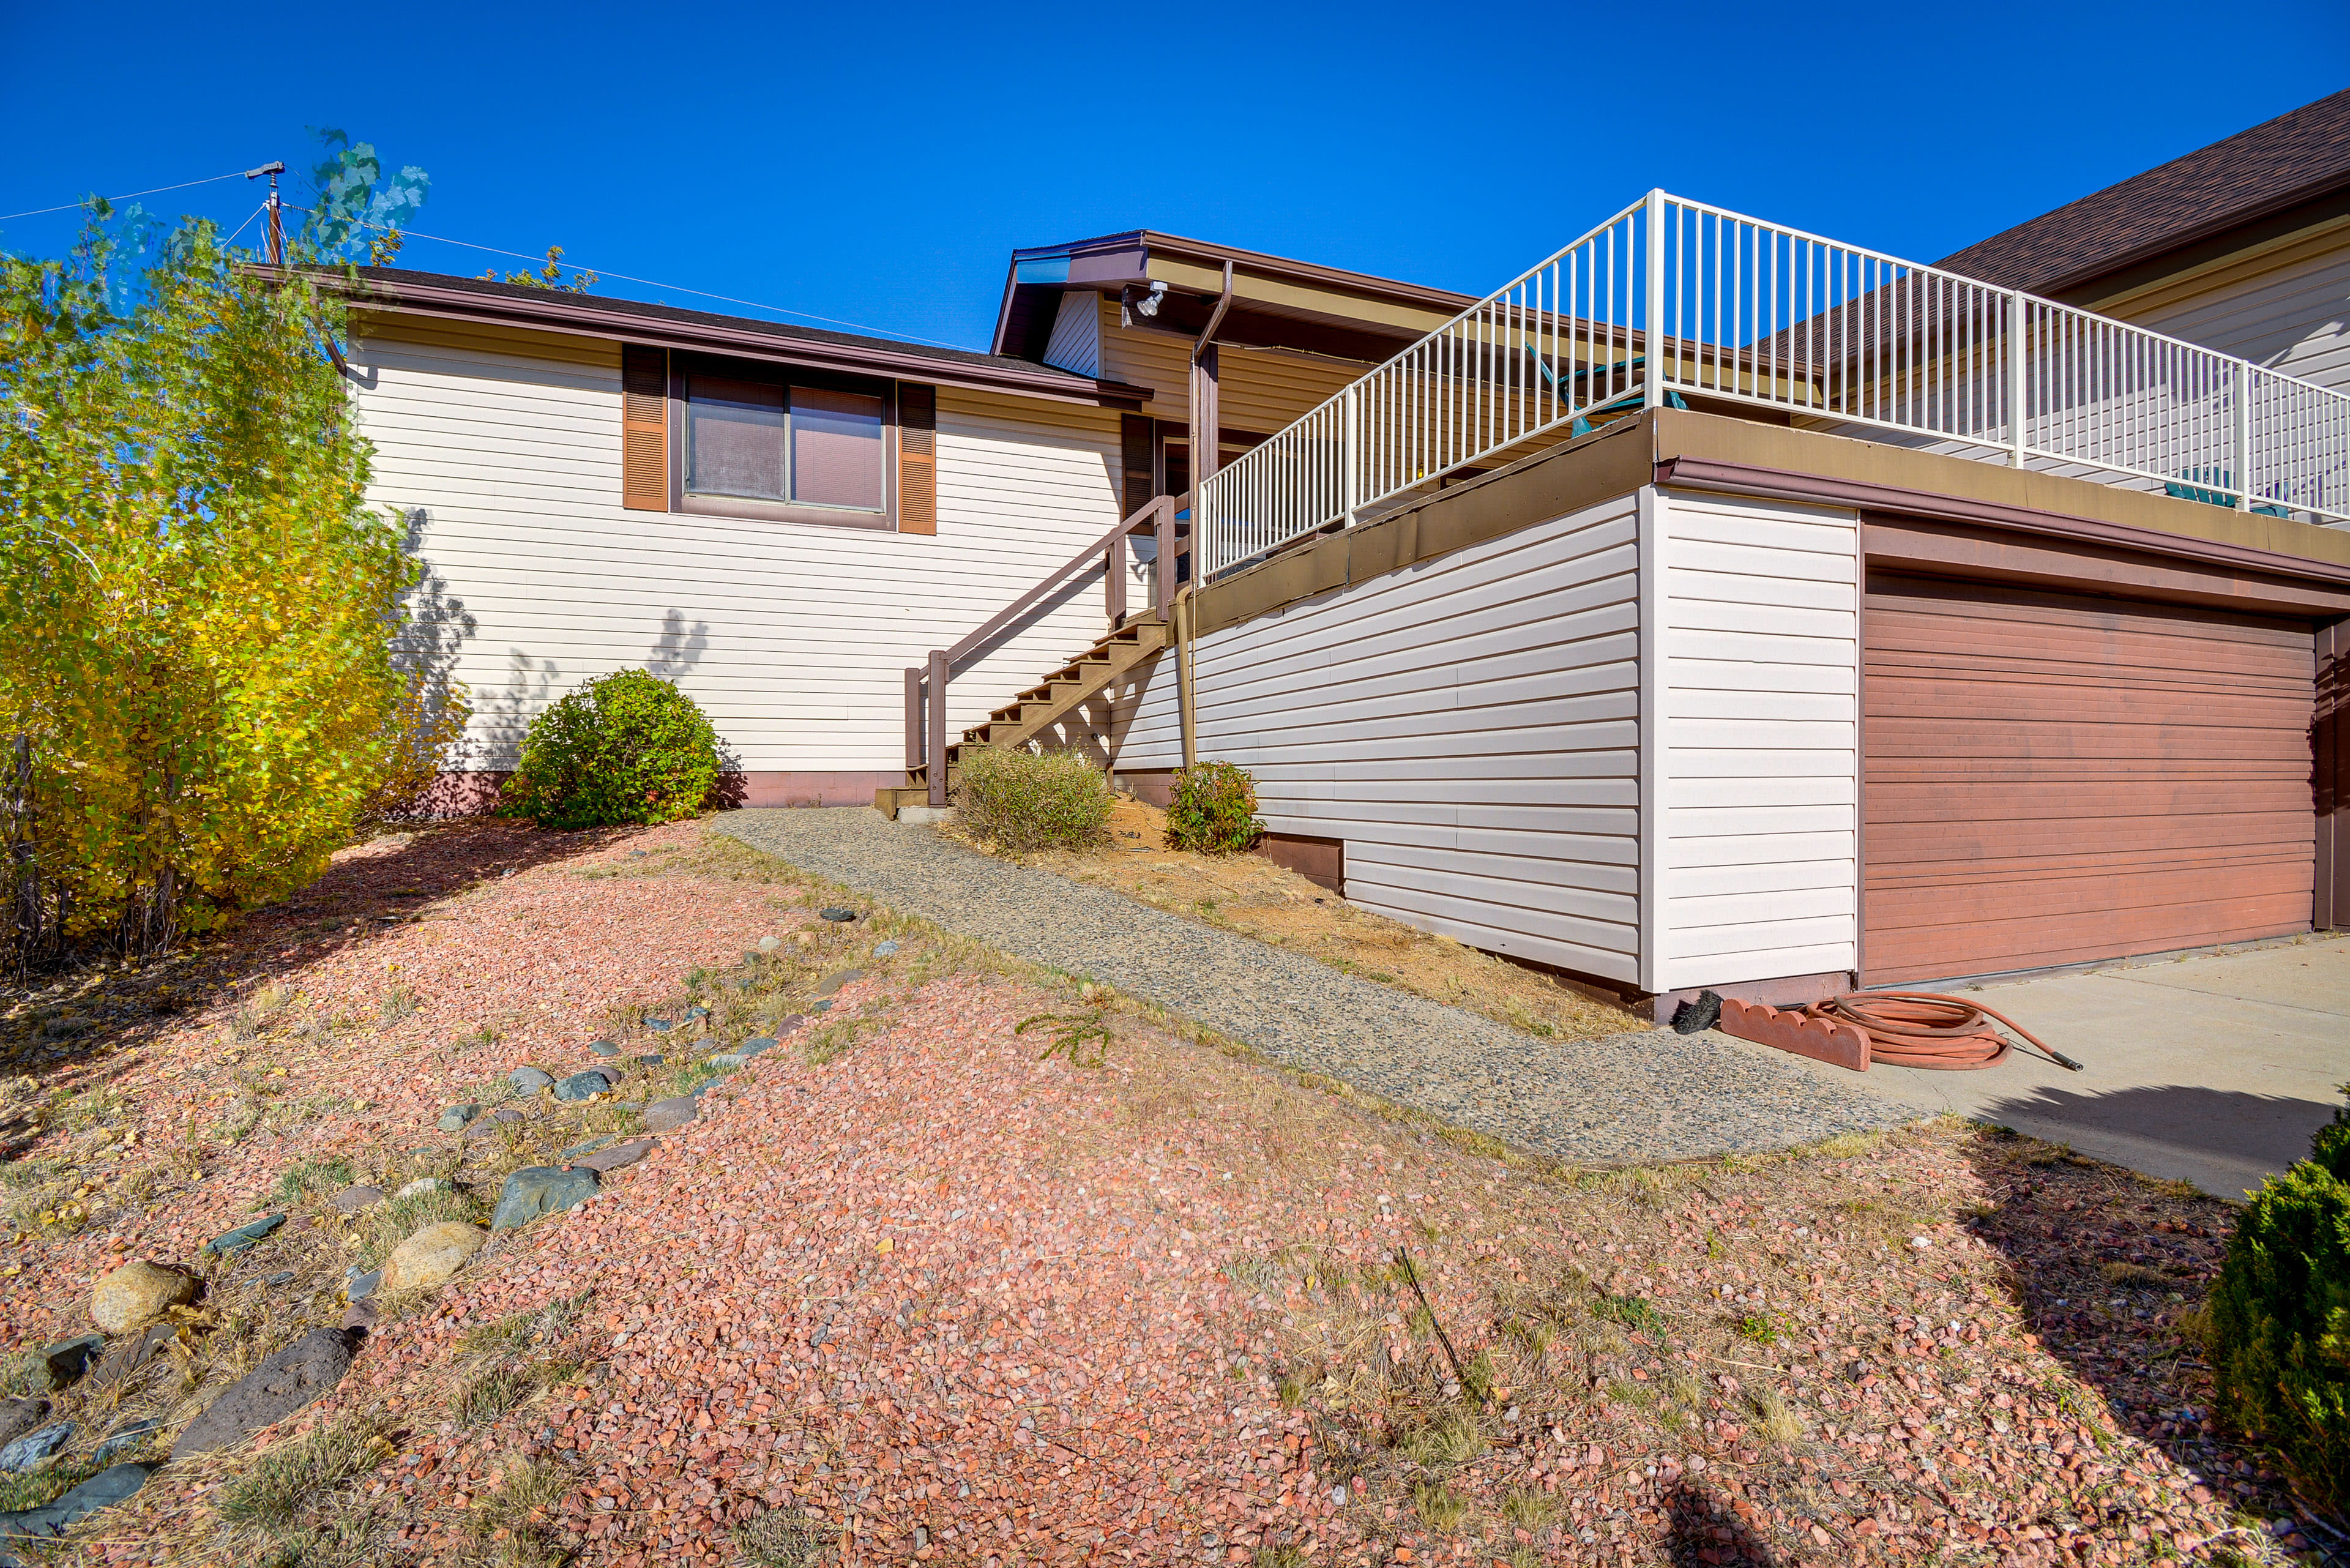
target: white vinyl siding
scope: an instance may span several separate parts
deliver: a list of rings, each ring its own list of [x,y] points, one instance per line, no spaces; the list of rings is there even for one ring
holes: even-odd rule
[[[2133,323],[2245,358],[2262,366],[2340,390],[2350,391],[2350,240],[2342,249],[2151,310],[2126,316]]]
[[[1044,363],[1078,374],[1099,378],[1101,361],[1100,296],[1089,290],[1068,292],[1062,296],[1044,358]]]
[[[1858,540],[1856,514],[1830,508],[1659,491],[1653,557],[1661,575],[1655,649],[1660,743],[1648,761],[1656,771],[1657,907],[1652,924],[1659,956],[1648,989],[1668,991],[1855,969],[1857,945]]]
[[[1347,890],[1351,901],[1479,947],[1629,983],[1638,978],[1636,506],[1628,496],[1279,610],[1202,639],[1198,658],[1199,756],[1237,762],[1255,773],[1263,817],[1274,831],[1345,839]],[[1117,760],[1125,770],[1178,766],[1173,659],[1162,659],[1151,672]]]
[[[421,545],[452,620],[471,618],[457,672],[473,689],[472,768],[512,767],[521,732],[549,702],[592,677],[635,666],[671,676],[703,706],[743,769],[893,774],[903,767],[903,669],[975,628],[1118,521],[1118,421],[1115,412],[941,389],[938,400],[939,535],[932,536],[621,509],[619,347],[576,339],[407,323],[361,341],[352,355],[361,426],[377,446],[371,502],[426,515]],[[951,690],[950,723],[958,732],[1100,632],[1099,597],[1076,592],[958,676]]]

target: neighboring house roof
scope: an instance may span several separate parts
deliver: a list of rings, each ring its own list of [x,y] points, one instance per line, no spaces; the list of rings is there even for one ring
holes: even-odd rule
[[[357,271],[363,286],[351,296],[354,307],[577,335],[824,369],[1137,410],[1152,395],[1149,389],[1090,378],[1016,358],[794,326],[629,300],[400,269],[364,266]]]
[[[1159,282],[1169,287],[1151,326],[1195,337],[1215,310],[1227,264],[1233,273],[1233,300],[1218,326],[1218,341],[1292,349],[1362,361],[1381,361],[1475,304],[1475,296],[1149,230],[1137,230],[1014,252],[993,346],[999,354],[1041,360],[1063,294],[1078,289],[1110,296],[1139,294]]]
[[[2350,189],[2350,89],[2344,90],[2108,187],[1957,252],[1935,265],[1990,284],[2050,296],[2065,295],[2158,257]]]

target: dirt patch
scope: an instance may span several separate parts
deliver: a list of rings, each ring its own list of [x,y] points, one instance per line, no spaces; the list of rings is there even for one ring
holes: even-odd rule
[[[1537,970],[1516,964],[1360,908],[1256,854],[1209,857],[1168,848],[1162,809],[1122,797],[1108,824],[1112,847],[1097,853],[1050,851],[1027,857],[1027,863],[1314,959],[1349,974],[1471,1011],[1546,1039],[1588,1039],[1647,1027],[1648,1020]],[[949,827],[942,829],[976,849],[990,849]]]
[[[468,940],[430,943],[434,911],[305,959],[278,946],[213,952],[240,981],[124,1043],[99,1029],[20,1102],[5,1168],[84,1192],[78,1218],[20,1226],[5,1248],[12,1345],[81,1333],[88,1284],[113,1257],[186,1258],[198,1240],[274,1207],[295,1218],[252,1251],[213,1265],[172,1348],[111,1404],[78,1390],[59,1408],[88,1429],[30,1490],[89,1470],[88,1443],[131,1414],[160,1415],[162,1438],[229,1380],[338,1309],[333,1283],[412,1226],[479,1211],[499,1175],[693,1077],[704,1113],[580,1208],[502,1238],[442,1288],[390,1301],[337,1392],[281,1426],[274,1443],[168,1466],[137,1498],[81,1528],[82,1560],[556,1564],[1136,1562],[1339,1563],[2137,1563],[2173,1555],[2284,1561],[2263,1521],[2293,1514],[2273,1475],[2203,1418],[2206,1376],[2183,1329],[2215,1267],[2228,1206],[1956,1121],[1772,1158],[1562,1179],[1482,1155],[886,911],[689,826],[614,837],[461,888]],[[479,1155],[431,1120],[514,1059],[585,1067],[595,1035],[669,1063],[620,1067],[620,1093],[583,1107],[528,1097],[514,1146]],[[326,1199],[345,1177],[390,1179],[428,1164],[455,1175],[452,1189],[345,1219]],[[415,966],[413,1011],[315,1043],[317,1023],[373,1003],[392,962]],[[766,1031],[783,1042],[727,1075],[699,1058]],[[271,1120],[289,1095],[368,1107]],[[231,1085],[262,1108],[240,1137],[218,1102]],[[388,857],[354,855],[338,875],[399,876]],[[470,1045],[487,1002],[514,1023]]]

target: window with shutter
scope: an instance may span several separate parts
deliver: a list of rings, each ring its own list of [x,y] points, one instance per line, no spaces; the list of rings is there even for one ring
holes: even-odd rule
[[[899,442],[899,533],[935,536],[937,532],[936,389],[927,385],[899,382],[898,389]]]
[[[671,506],[669,463],[668,356],[664,349],[633,345],[623,346],[622,452],[623,507],[629,509],[669,511]]]

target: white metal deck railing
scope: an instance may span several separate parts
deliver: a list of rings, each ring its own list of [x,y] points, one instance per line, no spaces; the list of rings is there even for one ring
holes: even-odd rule
[[[1229,570],[1305,535],[1357,522],[1367,509],[1600,413],[1690,396],[1768,407],[1816,427],[1856,425],[1965,453],[1999,452],[2010,462],[2335,525],[2350,522],[2350,396],[2095,314],[1653,191],[1274,435],[1200,486],[1202,574]]]

